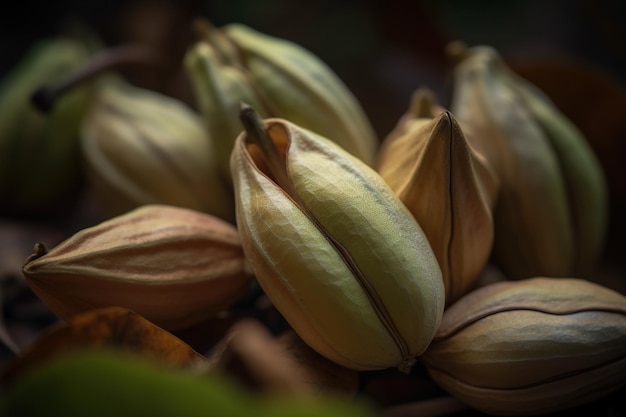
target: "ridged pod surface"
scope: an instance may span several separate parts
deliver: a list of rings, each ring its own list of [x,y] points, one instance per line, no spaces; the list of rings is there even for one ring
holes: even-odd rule
[[[87,85],[75,89],[60,99],[48,114],[38,110],[31,102],[31,95],[42,85],[57,82],[84,64],[91,54],[88,48],[76,39],[67,37],[43,39],[34,44],[2,81],[0,88],[0,193],[2,200],[2,211],[14,215],[34,215],[45,211],[49,213],[53,205],[68,208],[68,196],[80,183],[79,126],[89,99],[91,87]]]
[[[426,366],[433,380],[452,395],[474,408],[493,415],[527,415],[544,414],[567,409],[594,400],[620,388],[626,384],[626,297],[620,293],[586,280],[569,278],[538,278],[501,282],[483,287],[470,293],[446,310],[434,340],[420,359]]]
[[[198,323],[229,307],[247,292],[250,282],[239,237],[235,227],[213,216],[184,208],[162,205],[146,205],[78,232],[49,251],[39,243],[24,266],[23,272],[28,284],[47,306],[60,317],[66,319],[80,312],[99,307],[118,306],[131,309],[158,325],[170,330]]]
[[[415,92],[411,106],[398,125],[384,140],[379,151],[376,169],[414,216],[427,236],[440,265],[446,290],[446,304],[450,305],[467,292],[473,285],[484,268],[491,253],[493,241],[493,226],[492,211],[497,193],[497,180],[484,158],[470,147],[461,128],[451,113],[435,105],[433,96],[427,90],[421,89]]]
[[[471,145],[486,157],[500,181],[499,197],[494,212],[495,233],[494,252],[496,260],[507,276],[514,279],[538,276],[564,277],[587,275],[592,270],[602,249],[607,221],[607,192],[602,170],[593,152],[583,136],[547,98],[526,81],[517,76],[508,68],[495,49],[487,46],[467,48],[453,42],[448,49],[457,61],[454,67],[454,83],[451,110],[468,136]]]
[[[237,223],[246,257],[257,279],[269,298],[303,340],[322,355],[346,367],[361,370],[395,367],[408,372],[418,355],[425,350],[438,326],[444,304],[444,291],[440,268],[426,238],[417,222],[376,172],[332,142],[298,126],[281,119],[260,120],[254,112],[257,124],[238,137],[231,160],[236,195]]]
[[[296,43],[260,32],[240,23],[232,23],[219,28],[212,27],[209,22],[204,22],[203,38],[190,49],[185,59],[186,68],[193,86],[196,99],[210,134],[215,140],[217,154],[226,177],[231,178],[229,162],[233,144],[241,129],[238,119],[239,104],[243,102],[255,108],[262,117],[274,117],[283,118],[329,139],[368,164],[373,163],[379,142],[369,120],[355,96],[329,66],[312,53]]]
[[[232,193],[227,183],[219,177],[216,158],[200,117],[185,104],[173,98],[117,80],[107,80],[99,86],[81,129],[81,145],[87,171],[97,194],[108,214],[116,216],[145,204],[161,204],[172,205],[201,211],[234,223],[234,203]]]

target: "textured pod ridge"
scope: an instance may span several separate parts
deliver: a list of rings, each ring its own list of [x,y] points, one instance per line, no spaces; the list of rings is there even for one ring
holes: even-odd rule
[[[333,142],[281,119],[266,119],[266,133],[276,148],[284,175],[272,172],[270,159],[265,157],[249,133],[241,135],[237,140],[231,161],[236,194],[238,225],[246,255],[259,282],[271,300],[305,342],[331,360],[355,369],[381,369],[394,366],[406,369],[426,347],[438,324],[443,306],[441,272],[428,243],[417,223],[376,172]]]

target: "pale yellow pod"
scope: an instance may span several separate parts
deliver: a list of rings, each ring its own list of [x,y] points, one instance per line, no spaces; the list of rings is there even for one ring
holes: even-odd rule
[[[361,370],[394,367],[407,371],[428,345],[438,326],[443,309],[444,293],[440,270],[435,257],[419,225],[376,172],[332,142],[282,119],[268,119],[266,132],[278,152],[288,183],[284,184],[272,173],[271,164],[249,133],[239,136],[232,155],[231,166],[236,192],[237,223],[246,257],[262,287],[276,307],[305,342],[324,356],[349,368]]]
[[[586,280],[566,278],[534,278],[517,281],[507,281],[489,285],[469,293],[445,312],[435,339],[421,358],[434,381],[451,394],[474,408],[494,415],[533,415],[559,411],[594,400],[618,389],[626,383],[626,297],[622,294]]]

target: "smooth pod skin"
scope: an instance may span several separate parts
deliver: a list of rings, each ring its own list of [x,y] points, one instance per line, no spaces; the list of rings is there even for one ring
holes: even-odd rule
[[[196,27],[202,36],[189,50],[185,57],[185,69],[189,77],[199,110],[203,117],[206,128],[213,140],[212,144],[224,179],[232,180],[229,162],[235,139],[242,130],[238,119],[240,101],[251,105],[263,118],[274,117],[282,118],[319,134],[336,143],[353,155],[369,164],[373,163],[379,142],[371,123],[355,96],[329,66],[312,53],[296,43],[266,34],[239,23],[232,23],[219,28],[204,20],[198,20]]]
[[[255,85],[261,92],[260,96],[269,104],[269,110],[274,117],[279,117],[306,128],[338,144],[344,149],[369,165],[373,164],[378,145],[378,139],[368,118],[354,95],[326,63],[301,46],[287,40],[265,34],[242,24],[228,24],[223,29],[224,34],[233,41],[238,51],[243,57],[244,66],[253,76]]]
[[[42,39],[32,45],[20,60],[0,81],[0,194],[4,197],[0,209],[3,214],[22,216],[49,217],[52,211],[57,214],[71,208],[75,201],[73,194],[82,186],[79,141],[79,127],[91,97],[92,89],[88,84],[75,89],[59,99],[47,113],[36,108],[31,101],[31,95],[40,87],[57,82],[75,71],[89,59],[91,52],[88,46],[77,39],[63,36]]]
[[[533,278],[525,280],[502,282],[483,287],[465,296],[446,311],[434,340],[421,358],[434,381],[451,394],[474,408],[494,415],[533,415],[559,411],[591,401],[618,389],[626,383],[626,296],[587,280],[566,278]]]
[[[249,75],[240,65],[233,65],[232,61],[224,62],[225,58],[220,54],[216,44],[222,45],[226,40],[221,32],[216,29],[211,32],[211,42],[207,41],[198,42],[189,49],[185,56],[184,64],[192,87],[199,111],[202,116],[205,129],[211,139],[210,146],[220,170],[220,175],[230,186],[232,182],[229,163],[234,141],[241,131],[241,124],[239,120],[239,105],[241,101],[253,106],[265,117],[270,111],[265,109],[262,102],[255,92]]]
[[[562,174],[566,183],[574,236],[575,257],[573,266],[576,276],[585,277],[590,275],[598,260],[604,247],[605,237],[608,225],[608,187],[602,167],[590,144],[573,122],[568,119],[541,90],[503,65],[502,71],[505,78],[527,106],[545,133],[558,158]]]
[[[444,111],[437,116],[417,115],[410,119],[405,116],[404,123],[387,137],[381,146],[376,169],[415,217],[426,234],[441,267],[446,291],[446,304],[450,305],[467,292],[474,284],[484,268],[491,253],[494,232],[492,214],[495,196],[496,181],[484,159],[471,148],[455,118],[450,112]]]
[[[251,276],[247,272],[238,234],[234,226],[213,216],[192,210],[167,205],[147,205],[78,232],[49,251],[39,245],[23,267],[23,272],[28,284],[47,306],[62,319],[67,319],[78,313],[97,307],[118,306],[131,309],[167,330],[183,328],[203,321],[234,304],[248,290]]]
[[[116,216],[145,204],[167,204],[201,211],[234,223],[234,205],[232,191],[225,181],[220,177],[216,158],[211,149],[211,141],[199,116],[183,103],[168,96],[119,81],[106,83],[100,86],[81,130],[82,153],[86,162],[87,171],[96,193],[109,215]]]
[[[494,208],[494,260],[509,278],[518,279],[539,276],[563,277],[574,276],[574,260],[576,256],[570,204],[568,200],[567,185],[563,175],[558,156],[539,123],[504,76],[500,56],[493,48],[482,46],[464,49],[454,52],[453,43],[449,48],[457,59],[453,69],[454,77],[454,87],[450,109],[467,135],[470,145],[484,156],[493,169],[500,183],[498,199]]]
[[[304,341],[327,358],[352,369],[362,370],[395,367],[407,371],[415,360],[426,348],[438,326],[443,309],[444,293],[440,270],[435,257],[419,225],[376,172],[332,142],[281,119],[268,119],[267,133],[281,154],[292,190],[290,194],[276,183],[258,147],[246,133],[239,136],[232,155],[231,166],[236,192],[237,223],[246,257],[266,294]]]

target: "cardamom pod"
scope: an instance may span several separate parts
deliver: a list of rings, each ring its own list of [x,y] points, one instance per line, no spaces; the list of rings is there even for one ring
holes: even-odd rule
[[[116,216],[145,204],[162,204],[183,207],[214,215],[230,222],[234,222],[234,203],[232,193],[226,181],[220,176],[209,138],[199,115],[180,101],[157,92],[137,87],[118,79],[112,81],[107,79],[99,86],[81,132],[81,143],[88,174],[95,191],[109,215]]]
[[[344,83],[325,62],[298,44],[260,32],[240,23],[232,23],[219,28],[213,27],[209,21],[198,20],[197,25],[201,38],[188,52],[185,58],[185,67],[193,86],[196,99],[209,133],[215,140],[216,151],[225,176],[231,177],[229,162],[234,142],[240,131],[239,119],[239,102],[244,102],[253,107],[263,117],[276,117],[285,119],[338,143],[344,149],[369,164],[373,164],[378,145],[378,139],[370,122],[357,99]]]
[[[119,306],[133,310],[167,330],[179,329],[204,321],[230,306],[246,293],[250,283],[238,234],[235,227],[213,216],[185,208],[162,205],[146,205],[78,232],[49,251],[41,244],[37,244],[33,253],[26,261],[23,270],[27,283],[46,305],[60,317],[66,320],[78,313],[97,307]]]
[[[421,358],[434,381],[452,395],[474,408],[495,415],[529,415],[549,413],[567,409],[594,400],[626,385],[626,296],[588,280],[569,278],[550,278],[538,277],[516,281],[506,281],[485,286],[466,295],[445,311],[441,324],[433,341]]]
[[[450,109],[467,135],[471,145],[486,157],[500,181],[499,197],[494,212],[495,235],[494,246],[494,259],[507,275],[513,279],[541,276],[559,277],[584,276],[592,271],[603,245],[607,219],[607,188],[601,167],[591,148],[582,135],[550,101],[534,87],[511,71],[494,48],[483,46],[468,48],[457,42],[449,44],[448,52],[455,61],[453,95]]]
[[[39,111],[31,102],[31,96],[42,84],[59,81],[86,62],[90,55],[89,47],[76,38],[64,37],[53,37],[39,40],[32,46],[2,80],[0,87],[0,192],[2,199],[0,210],[3,214],[35,216],[66,211],[76,200],[72,197],[82,184],[80,172],[79,126],[90,98],[91,88],[86,85],[76,89],[58,101],[48,114]]]
[[[494,230],[492,212],[496,195],[496,178],[483,157],[470,147],[458,123],[452,114],[436,105],[432,92],[423,88],[415,91],[410,108],[403,116],[394,130],[386,137],[381,146],[376,167],[378,172],[415,217],[427,237],[440,265],[446,290],[446,304],[450,305],[463,295],[474,285],[491,254]]]
[[[231,165],[236,197],[237,224],[246,257],[266,295],[304,341],[320,354],[346,367],[358,370],[397,367],[408,372],[418,355],[425,350],[438,326],[444,308],[444,291],[440,268],[426,237],[415,219],[378,174],[363,162],[329,140],[285,120],[275,118],[262,120],[252,108],[244,106],[241,113],[246,132],[238,137],[232,154]]]

